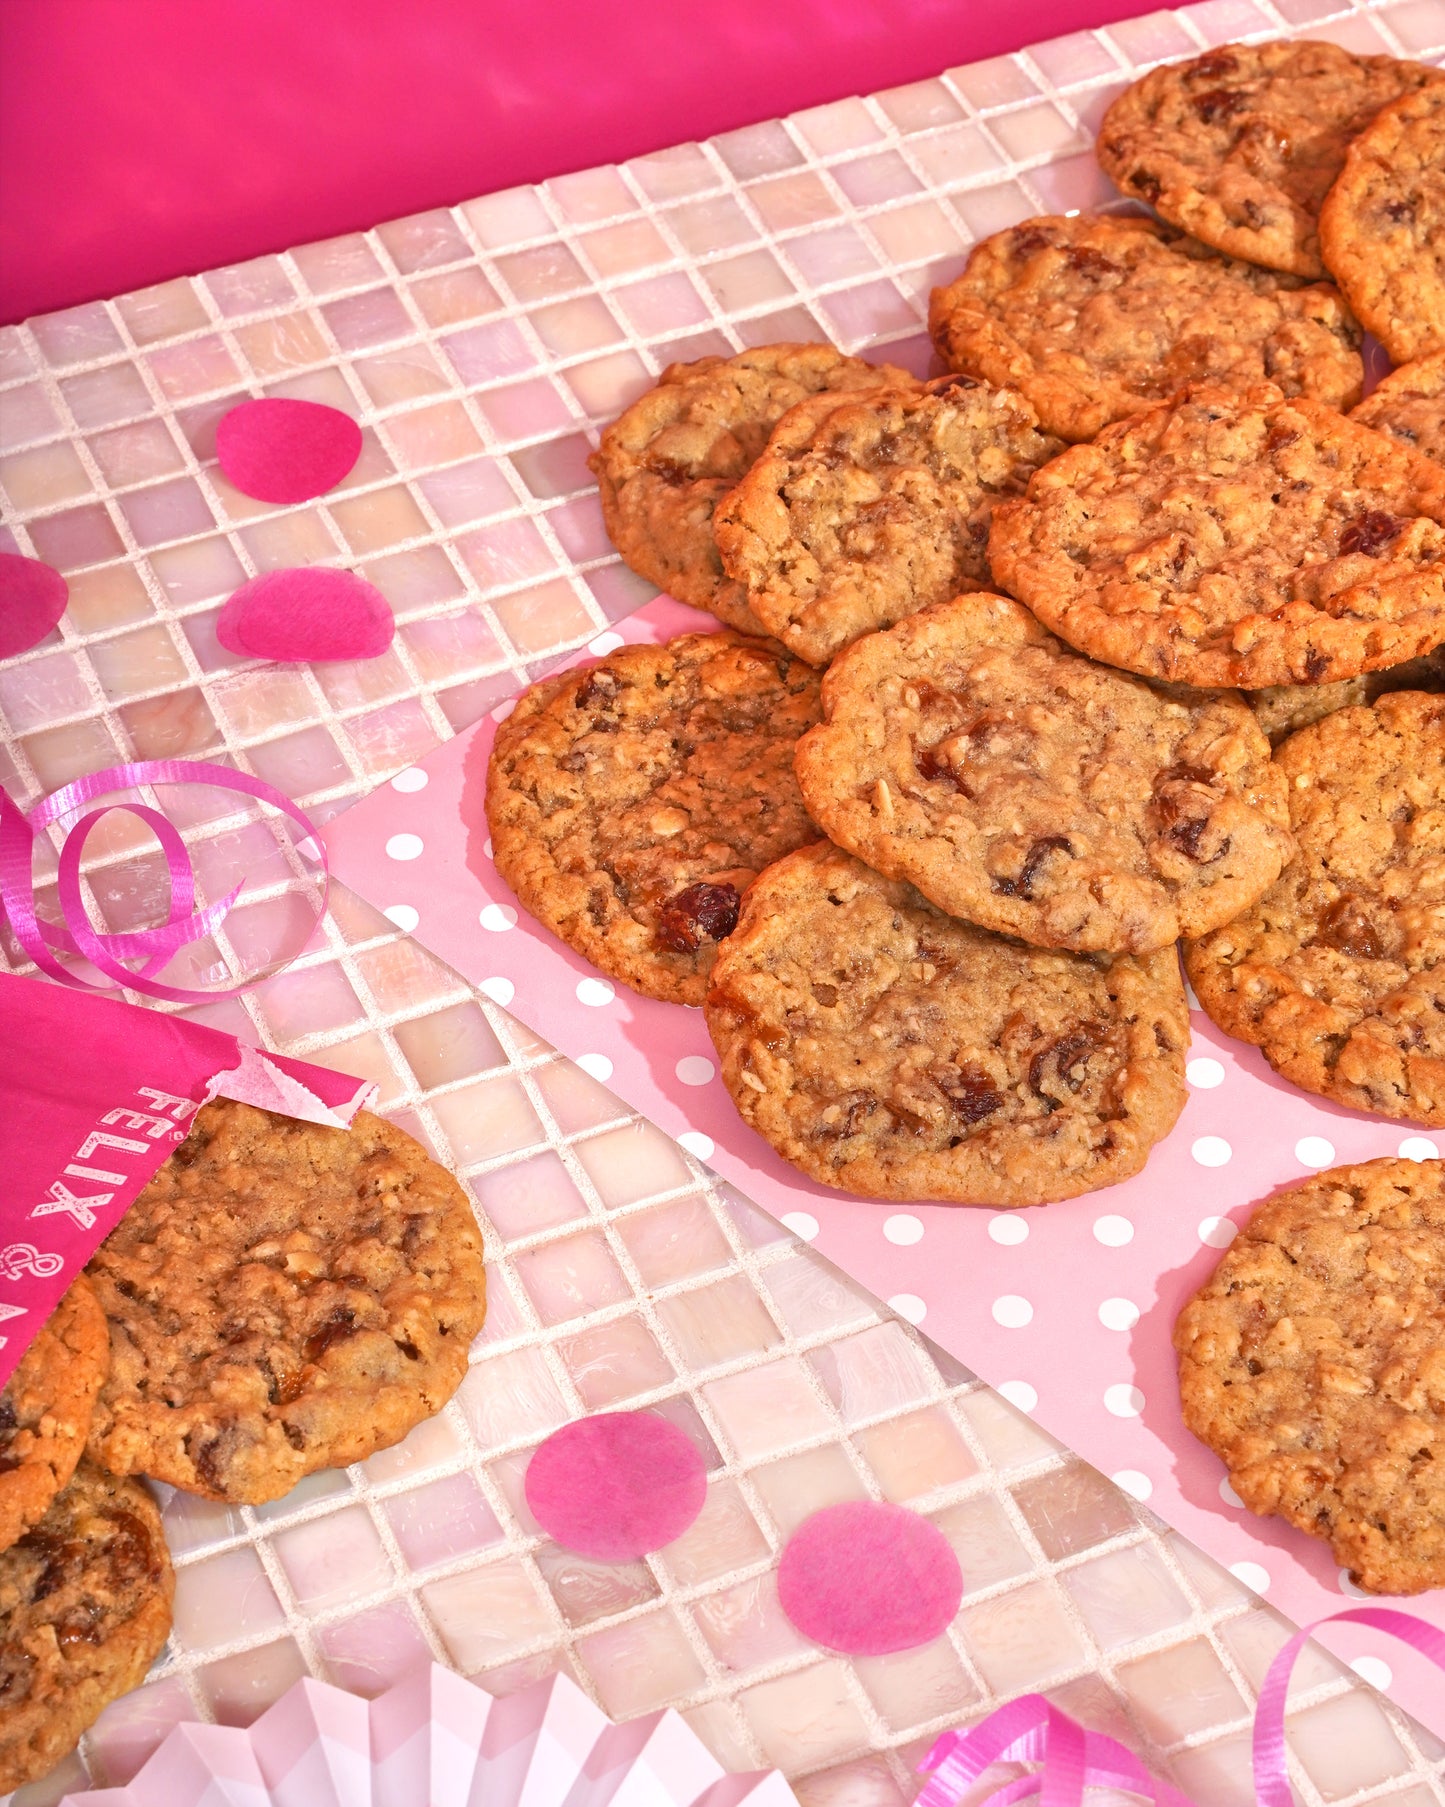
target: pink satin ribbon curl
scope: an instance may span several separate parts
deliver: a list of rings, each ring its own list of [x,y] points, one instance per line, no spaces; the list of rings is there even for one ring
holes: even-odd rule
[[[57,881],[63,927],[42,921],[35,912],[33,890],[33,844],[39,834],[92,799],[145,784],[198,783],[229,789],[262,800],[290,818],[318,850],[323,891],[316,919],[324,915],[329,874],[323,845],[310,819],[279,790],[248,775],[215,763],[156,759],[98,770],[61,788],[24,813],[0,787],[0,905],[25,953],[47,976],[78,989],[109,991],[68,970],[52,950],[82,957],[118,985],[171,1002],[196,1003],[237,994],[270,974],[208,991],[168,985],[152,978],[180,948],[209,934],[224,920],[244,887],[241,880],[220,900],[196,911],[192,864],[179,832],[161,812],[138,802],[105,805],[84,815],[67,834],[60,853]],[[111,810],[127,811],[143,820],[154,833],[165,859],[170,883],[168,920],[152,929],[116,934],[97,931],[88,918],[80,885],[81,859],[88,835]],[[141,959],[138,971],[120,962]]]

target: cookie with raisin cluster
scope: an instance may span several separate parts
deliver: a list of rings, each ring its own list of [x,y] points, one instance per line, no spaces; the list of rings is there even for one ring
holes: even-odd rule
[[[797,737],[819,719],[819,675],[779,646],[726,633],[683,635],[667,644],[621,647],[590,667],[561,674],[530,689],[498,729],[488,770],[486,808],[497,869],[531,915],[604,972],[652,998],[700,1005],[718,944],[734,929],[742,891],[767,864],[816,838],[792,772]]]
[[[1402,445],[1445,465],[1445,351],[1400,366],[1383,379],[1363,402],[1352,411],[1351,418],[1387,435]]]
[[[824,722],[799,741],[796,765],[805,803],[831,839],[889,877],[905,879],[946,912],[1035,945],[1093,952],[1149,953],[1228,921],[1272,884],[1292,851],[1285,782],[1271,762],[1268,741],[1238,693],[1155,689],[1140,679],[1081,658],[1049,635],[1023,606],[1007,598],[975,592],[925,610],[845,651],[824,675]]]
[[[469,1347],[486,1314],[481,1237],[466,1193],[414,1139],[382,1119],[360,1111],[349,1130],[329,1128],[219,1098],[202,1107],[184,1144],[159,1168],[86,1269],[110,1325],[113,1365],[96,1405],[88,1446],[90,1458],[114,1474],[144,1474],[207,1498],[258,1504],[284,1495],[306,1474],[363,1460],[441,1409],[466,1375]]]
[[[1185,947],[1186,967],[1205,1012],[1227,1033],[1260,1047],[1272,1066],[1293,1083],[1357,1110],[1438,1126],[1445,1125],[1445,696],[1403,691],[1383,696],[1373,706],[1342,709],[1287,739],[1274,756],[1287,781],[1297,855],[1272,887],[1234,921]]]
[[[1229,44],[1149,72],[1117,98],[1106,113],[1096,146],[1099,163],[1125,192],[1150,204],[1166,219],[1219,251],[1267,267],[1317,279],[1327,273],[1320,246],[1320,209],[1341,171],[1351,142],[1389,104],[1445,78],[1429,65],[1348,51],[1326,41],[1277,40],[1253,45]]]
[[[1327,1543],[1357,1586],[1379,1594],[1411,1594],[1445,1586],[1445,1162],[1382,1159],[1325,1172],[1260,1204],[1178,1319],[1174,1330],[1184,1423],[1225,1462],[1233,1488],[1249,1511],[1278,1517]]]
[[[974,247],[963,275],[930,297],[930,329],[939,353],[953,369],[1020,391],[1034,407],[1044,430],[1071,442],[1092,439],[1104,426],[1161,402],[1189,383],[1208,380],[1239,388],[1268,378],[1289,395],[1304,395],[1343,410],[1357,401],[1362,387],[1361,334],[1337,289],[1227,258],[1167,226],[1136,216],[1080,215],[1035,218],[995,234]]]
[[[41,1520],[0,1556],[0,1793],[48,1775],[111,1701],[140,1684],[170,1631],[174,1579],[158,1512],[149,1492],[133,1481],[108,1476],[83,1460]]]
[[[748,892],[737,929],[719,952],[705,1009],[725,1085],[747,1123],[787,1160],[823,1184],[868,1197],[1019,1206],[1076,1196],[1135,1174],[1182,1109],[1189,1021],[1174,949],[1142,957],[1074,954],[1028,947],[945,915],[908,884],[886,878],[826,842],[791,855],[766,871]]]

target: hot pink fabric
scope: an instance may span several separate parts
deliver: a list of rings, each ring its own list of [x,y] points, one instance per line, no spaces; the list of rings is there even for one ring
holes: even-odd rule
[[[342,480],[354,466],[363,447],[359,424],[338,409],[299,399],[267,398],[247,401],[230,410],[218,423],[216,435],[217,456],[223,473],[244,495],[279,504],[297,504],[324,494]]]
[[[675,1541],[697,1517],[706,1498],[706,1471],[700,1452],[686,1435],[657,1413],[600,1413],[565,1426],[540,1445],[530,1461],[525,1480],[526,1503],[541,1527],[563,1547],[600,1560],[631,1560]]]
[[[964,1585],[958,1560],[943,1534],[928,1520],[900,1506],[858,1500],[825,1508],[808,1518],[785,1547],[778,1572],[778,1593],[784,1612],[798,1630],[824,1647],[851,1655],[881,1655],[917,1647],[941,1635],[958,1610]]]
[[[1150,9],[1152,0],[1015,0],[1008,6],[961,5],[955,0],[790,0],[737,0],[711,7],[656,0],[592,7],[554,0],[519,7],[436,0],[359,11],[352,0],[145,0],[27,0],[0,7],[0,319],[19,319],[493,191],[720,132],[848,95],[934,75],[946,67]]]
[[[246,583],[229,598],[217,618],[216,633],[222,647],[242,655],[285,662],[321,662],[375,658],[385,651],[394,637],[395,622],[385,598],[373,585],[349,572],[322,567],[306,567],[267,573]]]
[[[65,578],[48,564],[16,554],[0,552],[0,659],[12,657],[27,650],[45,638],[60,620],[68,599],[68,586]]]

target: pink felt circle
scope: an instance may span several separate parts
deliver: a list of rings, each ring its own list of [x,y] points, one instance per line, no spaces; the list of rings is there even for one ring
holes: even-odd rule
[[[216,636],[223,647],[239,655],[287,662],[373,659],[385,651],[393,639],[396,625],[387,601],[375,587],[349,572],[320,566],[276,571],[253,579],[231,595],[216,620]]]
[[[850,1655],[881,1655],[917,1647],[941,1635],[958,1610],[964,1586],[958,1560],[943,1534],[928,1520],[900,1506],[861,1501],[826,1507],[808,1518],[787,1543],[778,1572],[778,1593],[784,1612],[795,1628],[821,1646]]]
[[[64,611],[68,596],[68,585],[61,573],[42,561],[10,553],[0,553],[0,658],[8,658],[28,650],[54,629]]]
[[[655,1412],[598,1413],[561,1428],[535,1450],[525,1476],[526,1503],[542,1528],[562,1547],[602,1560],[630,1560],[674,1542],[698,1516],[706,1497],[706,1472],[702,1457],[688,1436]]]
[[[230,410],[217,425],[216,444],[221,470],[234,486],[248,496],[273,503],[299,503],[324,494],[342,480],[355,465],[362,449],[362,430],[351,417],[329,406],[302,400],[271,398],[245,402]]]

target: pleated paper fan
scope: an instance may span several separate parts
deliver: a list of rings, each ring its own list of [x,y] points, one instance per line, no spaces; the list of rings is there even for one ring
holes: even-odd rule
[[[128,1785],[65,1796],[60,1807],[797,1807],[796,1798],[778,1771],[728,1775],[676,1713],[668,1709],[616,1726],[566,1676],[558,1674],[500,1700],[450,1671],[434,1665],[407,1678],[370,1703],[328,1684],[303,1678],[246,1730],[188,1722],[174,1727]]]

